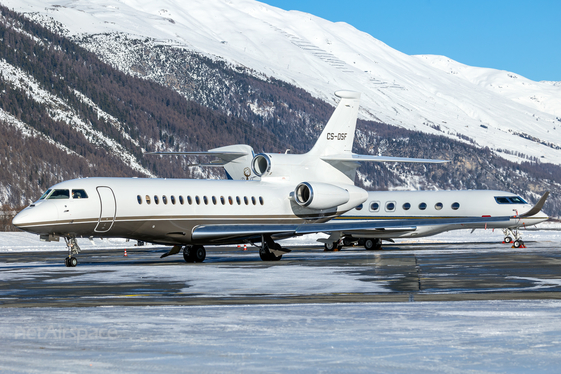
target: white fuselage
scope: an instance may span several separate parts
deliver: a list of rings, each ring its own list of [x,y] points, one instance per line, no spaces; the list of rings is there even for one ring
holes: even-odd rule
[[[358,209],[354,209],[331,221],[333,222],[370,221],[390,221],[401,220],[405,222],[411,219],[421,218],[482,217],[513,216],[510,221],[488,223],[482,223],[424,226],[419,226],[412,230],[381,230],[356,232],[347,233],[353,237],[374,238],[380,238],[419,237],[432,235],[455,229],[494,228],[513,228],[534,225],[548,219],[547,215],[541,212],[531,217],[518,218],[514,217],[531,210],[532,206],[516,195],[508,192],[489,190],[461,190],[459,191],[370,191],[366,202]]]
[[[257,224],[301,224],[309,222],[322,222],[349,210],[366,199],[367,192],[354,186],[346,186],[352,196],[349,203],[328,209],[311,209],[297,205],[291,197],[294,187],[293,183],[270,183],[258,181],[122,178],[87,178],[65,181],[50,188],[51,193],[23,210],[14,219],[12,224],[24,230],[42,235],[88,237],[121,237],[158,243],[179,244],[193,244],[192,233],[194,228],[202,225]]]

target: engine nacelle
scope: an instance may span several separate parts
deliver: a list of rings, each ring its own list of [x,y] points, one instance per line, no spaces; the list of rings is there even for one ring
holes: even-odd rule
[[[251,166],[254,173],[259,177],[263,176],[267,176],[271,171],[272,163],[270,157],[265,154],[261,153],[254,156],[253,160],[251,162]]]
[[[327,209],[339,206],[348,202],[351,196],[348,190],[334,185],[322,183],[317,183],[301,182],[296,188],[294,192],[294,200],[301,206],[313,209]]]

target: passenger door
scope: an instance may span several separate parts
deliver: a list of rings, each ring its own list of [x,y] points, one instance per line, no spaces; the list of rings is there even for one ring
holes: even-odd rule
[[[100,186],[96,188],[100,199],[100,217],[97,225],[94,231],[100,233],[108,232],[112,227],[114,223],[116,215],[116,199],[114,193],[110,187]]]

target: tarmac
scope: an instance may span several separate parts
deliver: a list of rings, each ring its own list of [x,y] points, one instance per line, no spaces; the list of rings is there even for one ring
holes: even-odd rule
[[[395,302],[437,301],[561,299],[561,249],[557,242],[545,241],[526,242],[529,249],[515,249],[507,245],[495,242],[403,244],[388,244],[380,251],[368,251],[358,247],[346,247],[340,252],[325,252],[319,245],[291,247],[292,251],[277,262],[262,262],[255,248],[219,247],[207,247],[207,257],[204,263],[185,263],[182,253],[159,259],[170,247],[158,246],[130,247],[125,257],[122,249],[93,249],[84,251],[77,256],[79,262],[76,268],[65,268],[63,251],[14,252],[0,253],[0,308],[39,307],[149,306],[180,305],[188,306],[221,305]],[[307,274],[307,278],[297,278]]]

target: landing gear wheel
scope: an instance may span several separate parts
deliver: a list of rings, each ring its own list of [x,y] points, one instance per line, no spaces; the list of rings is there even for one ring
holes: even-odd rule
[[[269,247],[265,242],[264,245],[260,248],[259,253],[260,257],[262,261],[279,261],[282,257],[282,255],[278,256],[277,256],[273,253],[269,251]],[[279,250],[281,248],[279,244],[275,243],[278,247]]]
[[[381,248],[381,239],[366,239],[364,243],[364,246],[366,250],[380,250]]]
[[[341,249],[343,247],[337,243],[339,242],[328,242],[330,243],[325,243],[325,251],[336,251]]]
[[[183,256],[186,262],[193,263],[202,262],[205,260],[206,256],[206,251],[204,247],[200,245],[197,245],[193,246],[186,246],[183,251]]]
[[[522,240],[516,240],[515,242],[514,240],[513,247],[516,248],[525,248],[524,243]]]
[[[506,236],[504,239],[504,243],[508,244],[512,242],[513,240],[513,238],[509,236]]]
[[[343,238],[343,245],[346,246],[351,246],[353,245],[353,241],[349,238],[345,238],[344,240]]]
[[[74,257],[69,257],[65,258],[65,263],[66,267],[76,267],[78,262],[76,258]]]
[[[202,246],[193,246],[192,250],[194,262],[203,262],[206,258],[206,251],[204,247]]]

